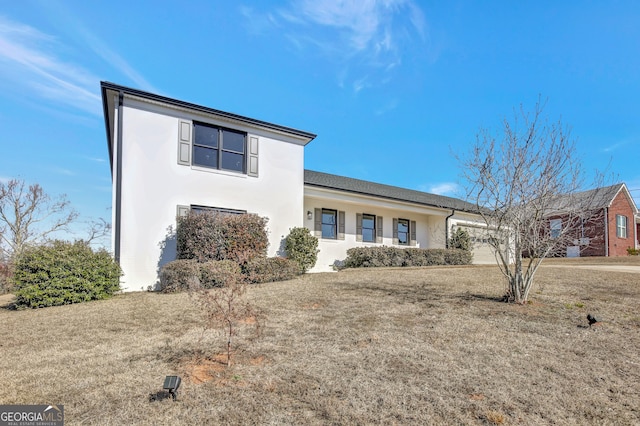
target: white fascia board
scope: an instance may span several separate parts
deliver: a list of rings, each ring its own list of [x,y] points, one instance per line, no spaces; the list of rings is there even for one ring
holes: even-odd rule
[[[146,104],[168,111],[174,111],[172,115],[176,115],[184,118],[193,119],[193,117],[202,117],[203,121],[225,127],[229,127],[250,132],[273,136],[277,135],[275,139],[302,146],[306,145],[311,141],[307,138],[299,137],[286,132],[256,125],[220,115],[200,111],[177,105],[169,104],[156,100],[141,97],[125,93],[124,96],[125,101],[129,101],[128,106],[142,107]]]
[[[413,203],[394,200],[362,194],[358,194],[349,192],[304,185],[304,195],[305,199],[309,198],[330,201],[339,201],[347,203],[370,206],[399,210],[420,214],[439,216],[445,217],[451,213],[451,209],[446,209],[431,207]]]

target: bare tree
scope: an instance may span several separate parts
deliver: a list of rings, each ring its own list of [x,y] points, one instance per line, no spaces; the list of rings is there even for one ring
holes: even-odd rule
[[[86,237],[82,240],[88,245],[101,245],[102,240],[109,236],[112,228],[110,223],[109,223],[103,218],[99,218],[97,219],[93,219],[86,222]]]
[[[518,303],[526,303],[537,271],[544,258],[566,249],[594,217],[594,200],[601,194],[596,190],[579,193],[583,183],[582,167],[576,156],[575,145],[568,130],[560,121],[550,122],[541,116],[544,106],[538,101],[533,112],[515,111],[513,121],[505,119],[499,140],[487,130],[481,130],[471,151],[466,158],[458,158],[468,185],[467,190],[470,201],[475,203],[488,230],[488,241],[495,253],[498,264],[507,281],[506,299]]]
[[[68,225],[76,219],[78,215],[71,207],[68,200],[63,196],[53,199],[45,192],[39,184],[26,185],[22,180],[13,179],[5,183],[0,182],[0,253],[7,257],[12,257],[19,253],[28,244],[44,241],[52,234],[58,231],[67,230]]]

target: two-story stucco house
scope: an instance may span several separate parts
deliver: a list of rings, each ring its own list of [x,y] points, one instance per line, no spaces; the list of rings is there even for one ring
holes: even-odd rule
[[[156,285],[159,267],[175,258],[175,242],[171,229],[175,227],[176,217],[192,209],[211,209],[235,213],[254,213],[268,218],[269,256],[281,253],[282,241],[292,227],[307,226],[319,239],[319,259],[312,272],[331,271],[334,265],[345,259],[348,248],[364,245],[390,245],[402,247],[445,248],[448,235],[458,227],[464,227],[478,237],[482,228],[480,217],[474,213],[473,205],[458,199],[312,171],[304,171],[304,147],[315,138],[314,134],[133,89],[102,81],[101,88],[113,186],[112,249],[125,274],[121,283],[125,290],[139,290]],[[474,253],[475,263],[495,262],[488,247],[477,237]]]

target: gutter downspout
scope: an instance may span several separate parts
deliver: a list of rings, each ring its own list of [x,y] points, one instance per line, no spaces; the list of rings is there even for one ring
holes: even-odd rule
[[[116,141],[116,182],[114,231],[114,256],[115,260],[119,265],[120,261],[121,225],[121,206],[122,184],[122,148],[123,126],[123,107],[124,93],[120,90],[118,100],[118,119]]]
[[[457,212],[453,208],[451,214],[446,217],[445,220],[445,239],[446,237],[445,244],[445,248],[448,249],[449,247],[449,219]]]
[[[605,232],[604,236],[605,242],[605,257],[609,257],[609,244],[608,219],[608,207],[605,207],[604,212]]]

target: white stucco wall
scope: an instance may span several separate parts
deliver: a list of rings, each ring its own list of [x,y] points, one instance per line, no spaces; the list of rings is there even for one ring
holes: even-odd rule
[[[315,209],[331,209],[345,212],[345,240],[319,238],[319,249],[317,265],[309,272],[326,272],[335,270],[333,266],[336,261],[343,261],[349,248],[355,247],[378,246],[393,246],[393,218],[400,218],[416,221],[416,248],[438,248],[442,249],[446,247],[446,218],[452,214],[450,210],[388,200],[318,188],[305,188],[304,225],[314,234],[314,218],[308,220],[307,211],[315,215]],[[383,243],[368,243],[356,241],[356,213],[365,213],[383,217]],[[454,231],[456,226],[468,226],[477,227],[479,233],[484,232],[484,226],[479,216],[469,213],[456,211],[453,216],[449,217],[449,235]],[[496,263],[491,251],[485,246],[477,246],[478,251],[474,258],[475,264]],[[409,246],[397,246],[403,248]]]
[[[336,261],[343,261],[346,257],[346,251],[353,247],[380,246],[393,246],[393,218],[401,218],[416,222],[416,248],[444,248],[444,240],[445,219],[447,211],[377,199],[373,199],[350,194],[339,194],[307,189],[305,198],[304,213],[304,224],[313,234],[314,228],[314,219],[307,219],[307,212],[311,211],[315,215],[315,208],[326,208],[345,212],[345,240],[319,238],[319,249],[317,265],[309,272],[326,272],[334,270],[333,266]],[[365,213],[383,217],[383,243],[369,243],[356,241],[356,213]]]
[[[281,240],[292,226],[303,226],[303,144],[286,140],[286,136],[236,123],[220,122],[206,116],[191,115],[184,112],[125,98],[123,121],[121,244],[120,263],[125,274],[121,280],[124,290],[140,290],[156,284],[159,266],[175,258],[175,242],[168,228],[175,225],[177,205],[198,205],[243,210],[269,218],[269,255],[275,255],[280,248]],[[259,177],[251,177],[238,173],[213,170],[200,167],[179,165],[177,160],[179,119],[196,120],[242,131],[259,136]]]

